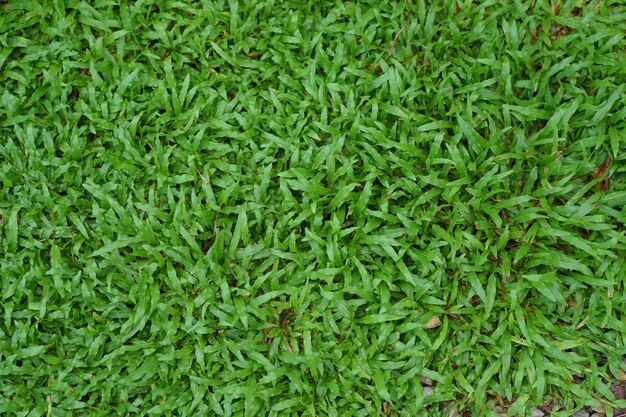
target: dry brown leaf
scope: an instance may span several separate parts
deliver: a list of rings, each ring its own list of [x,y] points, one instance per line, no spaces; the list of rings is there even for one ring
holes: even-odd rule
[[[601,165],[592,172],[593,177],[598,178],[604,176],[608,168],[610,167],[612,160],[611,156],[609,155]]]
[[[603,178],[598,184],[598,188],[603,191],[607,191],[609,189],[610,185],[610,179],[608,178]]]
[[[432,317],[424,326],[425,329],[432,329],[438,327],[442,324],[441,320],[436,315]]]
[[[612,384],[611,389],[617,400],[622,400],[626,399],[626,388],[621,382],[616,384]],[[626,416],[626,408],[618,408],[613,410],[615,417],[622,417]],[[621,378],[621,371],[620,369],[620,380]]]
[[[449,411],[448,416],[449,417],[456,417],[458,415],[459,411],[458,407],[454,407]]]
[[[626,387],[623,386],[625,385],[619,384],[614,384],[611,386],[611,390],[617,399],[620,400],[626,399]]]

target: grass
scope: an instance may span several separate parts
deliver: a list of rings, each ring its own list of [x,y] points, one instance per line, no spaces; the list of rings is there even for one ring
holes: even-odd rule
[[[0,5],[0,297],[0,414],[9,416],[192,415],[243,416],[448,416],[455,407],[462,416],[496,416],[496,405],[510,415],[526,415],[532,406],[551,408],[551,416],[568,416],[582,407],[604,408],[610,416],[626,404],[614,390],[626,376],[626,156],[626,5],[622,0],[445,1],[144,1],[10,0]],[[434,395],[424,395],[427,377],[433,380]]]

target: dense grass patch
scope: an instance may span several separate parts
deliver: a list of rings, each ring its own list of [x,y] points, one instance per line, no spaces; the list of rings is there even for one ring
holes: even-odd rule
[[[0,414],[27,416],[137,415],[302,416],[447,416],[455,406],[462,415],[496,415],[496,405],[512,415],[525,415],[533,405],[563,417],[585,405],[612,410],[625,405],[619,393],[626,350],[626,4],[622,1],[313,1],[53,1],[17,0],[0,4],[0,312]]]

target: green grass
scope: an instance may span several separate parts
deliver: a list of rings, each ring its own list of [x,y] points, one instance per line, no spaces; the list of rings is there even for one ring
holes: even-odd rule
[[[0,414],[4,416],[205,415],[230,416],[445,416],[456,406],[463,416],[495,416],[499,404],[511,415],[527,415],[531,406],[553,405],[552,416],[569,416],[580,407],[625,407],[610,390],[626,369],[626,39],[626,3],[622,0],[446,1],[142,1],[14,0],[0,3]],[[420,377],[433,379],[434,395],[425,396]]]

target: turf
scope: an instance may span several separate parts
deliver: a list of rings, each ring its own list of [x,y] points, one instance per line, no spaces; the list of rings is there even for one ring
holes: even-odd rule
[[[139,1],[15,0],[0,3],[0,297],[0,415],[27,416],[173,415],[272,416],[462,416],[526,415],[533,405],[560,417],[589,405],[613,414],[626,403],[616,388],[626,376],[626,209],[626,4],[621,0],[448,1]]]

